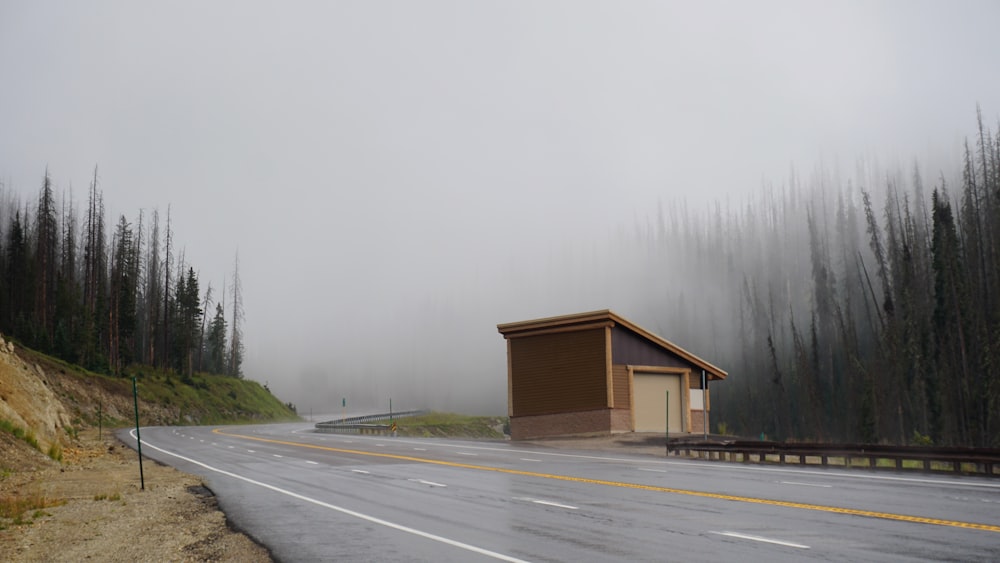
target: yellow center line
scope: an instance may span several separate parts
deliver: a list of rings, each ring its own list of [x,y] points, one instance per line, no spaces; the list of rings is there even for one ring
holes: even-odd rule
[[[460,468],[539,478],[640,490],[677,494],[697,497],[774,506],[899,521],[995,532],[1000,533],[1000,526],[865,510],[724,494],[657,486],[544,473],[470,464],[395,454],[371,452],[272,439],[229,433],[217,428],[212,431],[222,435],[256,441],[340,453],[383,458]]]

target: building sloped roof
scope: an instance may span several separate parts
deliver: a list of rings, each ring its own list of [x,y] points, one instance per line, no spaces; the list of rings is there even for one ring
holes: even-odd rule
[[[726,379],[727,372],[657,335],[629,321],[610,310],[595,311],[502,324],[497,325],[498,331],[507,339],[559,331],[592,328],[621,326],[637,334],[643,338],[705,371],[709,379]]]

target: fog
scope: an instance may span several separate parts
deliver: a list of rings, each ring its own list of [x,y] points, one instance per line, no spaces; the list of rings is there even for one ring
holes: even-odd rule
[[[717,298],[723,286],[710,279],[632,283],[622,241],[677,209],[690,218],[708,217],[715,204],[733,210],[768,186],[784,189],[795,174],[821,167],[852,172],[859,155],[904,168],[919,159],[928,177],[952,176],[978,102],[989,120],[997,114],[1000,89],[994,34],[1000,8],[996,2],[633,2],[287,2],[181,2],[153,6],[124,2],[0,2],[0,182],[27,198],[35,196],[47,168],[60,193],[82,203],[96,164],[109,219],[169,207],[175,240],[205,286],[221,294],[239,254],[245,312],[246,374],[304,412],[334,412],[344,397],[355,408],[431,408],[488,414],[506,410],[506,354],[495,324],[608,307],[711,359],[715,343],[671,319],[653,317],[651,303],[671,299],[695,311]]]

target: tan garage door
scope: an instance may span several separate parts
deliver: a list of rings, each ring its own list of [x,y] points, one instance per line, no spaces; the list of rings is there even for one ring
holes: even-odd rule
[[[633,379],[635,428],[635,432],[664,432],[667,413],[666,405],[667,399],[667,392],[669,392],[669,406],[670,432],[682,432],[682,417],[681,376],[670,374],[657,374],[635,373]]]

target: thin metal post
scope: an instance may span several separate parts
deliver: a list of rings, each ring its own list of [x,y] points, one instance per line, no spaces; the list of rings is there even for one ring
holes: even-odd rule
[[[136,432],[137,448],[139,459],[140,476],[141,484],[141,490],[144,490],[144,479],[141,448],[141,441],[139,425],[139,416],[137,394],[137,389],[136,378],[132,377],[134,400],[135,412]]]
[[[669,390],[666,390],[665,414],[666,418],[665,426],[666,448],[666,452],[669,456]]]
[[[702,407],[703,415],[703,428],[704,438],[707,442],[708,431],[708,427],[707,412],[708,408],[707,395],[707,384],[705,370],[702,370],[702,379],[703,403]]]
[[[390,427],[390,433],[394,438],[396,435],[397,428],[393,418],[392,404],[392,400],[390,396],[389,401]]]

